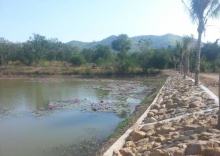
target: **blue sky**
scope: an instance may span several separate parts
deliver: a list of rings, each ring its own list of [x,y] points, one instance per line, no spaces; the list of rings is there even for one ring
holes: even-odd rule
[[[57,38],[64,43],[73,40],[86,41],[88,42],[101,40],[111,35],[127,34],[130,37],[142,35],[162,35],[168,33],[170,33],[183,36],[193,34],[197,38],[196,26],[191,22],[186,10],[185,10],[181,0],[0,0],[0,18],[1,22],[0,27],[0,37],[3,37],[8,40],[15,42],[22,42],[27,41],[32,34],[35,33],[45,36],[48,38]],[[216,38],[220,38],[220,29],[213,27],[207,27],[206,35],[203,40],[213,42]],[[220,21],[211,21],[208,23],[220,27]]]

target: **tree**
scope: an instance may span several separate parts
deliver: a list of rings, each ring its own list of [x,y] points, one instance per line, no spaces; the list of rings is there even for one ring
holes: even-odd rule
[[[39,62],[43,60],[46,54],[46,50],[48,49],[49,43],[46,38],[47,37],[37,34],[33,34],[33,37],[30,37],[29,41],[31,45],[30,49],[29,50],[33,53],[35,57],[34,58],[35,65],[36,67],[39,63]]]
[[[10,55],[10,49],[9,51],[10,45],[11,43],[7,40],[3,38],[0,38],[0,64],[2,67],[5,63],[5,62],[9,61],[7,60],[9,53]]]
[[[181,76],[183,73],[183,46],[182,42],[178,41],[176,41],[176,47],[175,48],[178,54],[179,54],[179,58],[180,70]]]
[[[144,73],[147,73],[149,68],[151,67],[150,62],[150,60],[152,56],[153,49],[151,47],[152,41],[150,40],[141,40],[138,42],[138,46],[140,50],[139,60],[139,64],[142,69]]]
[[[117,58],[117,63],[116,67],[118,72],[123,74],[124,73],[129,71],[129,67],[131,64],[131,60],[129,58],[127,53],[128,51],[131,47],[131,41],[129,37],[125,34],[122,34],[118,36],[117,39],[112,42],[112,48],[117,51],[118,51],[117,57],[116,60]]]
[[[188,76],[189,68],[189,57],[190,53],[193,43],[193,36],[184,36],[183,39],[183,57],[184,61],[183,62],[184,68],[183,72],[184,74],[184,78],[186,78],[187,74]]]
[[[152,57],[153,49],[149,49],[149,50],[141,52],[139,56],[139,62],[141,69],[142,67],[143,72],[147,74],[148,72],[148,70],[151,66],[151,62],[150,62]]]
[[[178,47],[172,47],[168,49],[169,51],[170,56],[170,60],[169,60],[172,65],[173,65],[175,71],[176,69],[177,71],[177,66],[179,62],[179,52],[177,48]]]
[[[204,61],[206,61],[209,65],[210,63],[210,65],[212,72],[216,72],[217,70],[219,59],[220,53],[219,55],[220,49],[220,47],[218,43],[218,39],[213,43],[209,43],[209,42],[205,44],[204,45],[202,49],[201,50],[201,56],[204,57]]]
[[[118,51],[123,54],[126,54],[131,47],[131,41],[129,37],[125,34],[122,34],[118,36],[117,39],[112,42],[112,48],[117,51]]]
[[[134,72],[136,68],[140,66],[139,60],[140,56],[140,53],[139,52],[135,52],[131,54],[130,57],[131,65],[130,65],[132,72]]]
[[[13,63],[16,61],[18,61],[18,59],[21,53],[22,48],[22,44],[20,43],[10,43],[9,47],[10,45],[10,49],[9,52],[10,50],[8,57],[8,61],[11,61]]]
[[[107,61],[111,59],[111,51],[109,46],[99,44],[99,45],[96,46],[95,54],[94,57],[94,61],[95,63],[100,65],[104,63],[105,62],[109,62]]]
[[[164,49],[155,49],[150,60],[150,63],[152,67],[160,70],[165,68],[168,63],[169,59],[168,52]]]
[[[142,39],[138,41],[138,45],[139,49],[141,52],[146,51],[152,48],[151,45],[152,47],[152,40],[150,39]]]
[[[182,1],[186,7],[190,14],[192,21],[196,23],[198,27],[197,28],[198,36],[198,40],[196,57],[196,61],[195,76],[195,85],[198,85],[199,80],[200,66],[200,62],[201,46],[202,38],[201,40],[202,35],[205,31],[205,28],[207,24],[207,21],[211,18],[218,18],[220,13],[220,4],[219,0],[182,0]]]
[[[27,65],[31,65],[34,61],[35,56],[31,49],[32,49],[32,45],[30,41],[25,42],[22,46],[22,49],[19,56],[18,55],[18,59],[22,64]]]
[[[62,49],[58,54],[59,59],[62,63],[63,65],[67,67],[67,63],[70,62],[71,62],[71,60],[72,56],[76,54],[77,52],[78,54],[78,48],[74,46],[74,47],[70,45],[64,44],[62,44]]]
[[[70,60],[70,62],[71,62],[73,66],[79,66],[85,63],[85,60],[82,54],[76,54],[72,56]]]
[[[89,49],[85,48],[84,48],[81,53],[84,57],[86,61],[86,62],[93,63],[94,63],[95,51],[94,49],[90,48]]]
[[[49,39],[48,42],[49,45],[46,51],[46,60],[49,61],[50,61],[50,65],[53,64],[51,63],[57,59],[58,52],[60,51],[61,48],[62,50],[62,43],[55,38],[51,38],[53,39]]]

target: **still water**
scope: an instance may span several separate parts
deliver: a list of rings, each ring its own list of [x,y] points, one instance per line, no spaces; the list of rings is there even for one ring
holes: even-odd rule
[[[61,101],[67,99],[83,99],[89,101],[96,101],[109,100],[105,98],[109,91],[98,89],[88,89],[88,86],[93,85],[106,85],[110,82],[102,81],[65,80],[60,81],[46,80],[47,81],[23,80],[0,80],[0,156],[41,156],[76,155],[88,155],[91,150],[85,148],[97,148],[99,142],[101,141],[114,131],[116,127],[124,118],[111,112],[85,111],[79,108],[69,109],[68,108],[56,110],[48,110],[48,104],[52,101]],[[45,111],[47,112],[39,115],[39,110]]]

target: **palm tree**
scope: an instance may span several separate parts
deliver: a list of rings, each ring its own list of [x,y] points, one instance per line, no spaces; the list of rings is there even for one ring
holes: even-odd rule
[[[179,53],[178,55],[177,51],[172,51],[170,58],[170,63],[171,61],[174,65],[174,69],[176,72],[177,68],[177,65],[179,61]]]
[[[193,36],[192,35],[190,36],[184,36],[183,39],[183,48],[182,46],[183,50],[182,54],[183,56],[183,67],[184,67],[183,69],[184,77],[185,79],[187,75],[188,77],[189,69],[189,57],[191,49],[193,42],[192,43],[193,39]]]
[[[218,18],[220,13],[220,0],[182,0],[182,1],[186,7],[190,14],[192,21],[196,23],[198,27],[197,26],[198,37],[198,41],[196,57],[196,61],[195,76],[195,85],[198,85],[199,80],[200,66],[200,62],[201,44],[202,40],[201,39],[202,35],[205,31],[205,28],[207,24],[208,19],[213,18]]]
[[[183,47],[182,42],[178,41],[176,41],[176,49],[179,54],[179,57],[180,71],[181,76],[183,73]]]

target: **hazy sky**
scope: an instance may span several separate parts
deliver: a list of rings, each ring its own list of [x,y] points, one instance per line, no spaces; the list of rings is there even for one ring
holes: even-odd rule
[[[87,41],[99,41],[111,35],[127,34],[130,37],[142,35],[162,35],[168,33],[184,36],[184,35],[194,34],[197,39],[196,25],[191,22],[186,10],[185,10],[181,0],[0,0],[0,37],[4,37],[4,38],[14,42],[20,42],[27,41],[32,34],[35,33],[45,36],[48,38],[57,38],[64,43],[72,40]],[[211,26],[207,28],[205,39],[212,42],[216,40],[216,38],[220,38],[220,29]],[[220,21],[210,21],[209,25],[213,25],[220,27]]]

